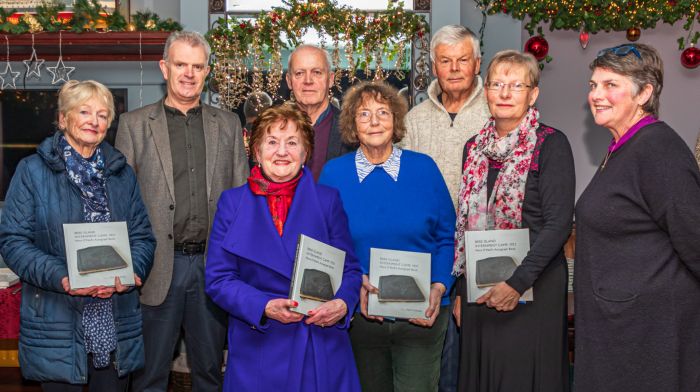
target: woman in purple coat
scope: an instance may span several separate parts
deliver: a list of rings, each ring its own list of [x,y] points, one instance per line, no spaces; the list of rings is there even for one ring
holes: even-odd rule
[[[360,391],[360,386],[347,329],[360,292],[361,272],[354,254],[346,216],[337,190],[314,183],[312,174],[304,165],[313,150],[313,129],[309,119],[295,104],[289,103],[266,110],[257,118],[250,144],[259,165],[253,168],[247,185],[224,192],[220,198],[210,237],[206,269],[206,290],[212,300],[229,314],[228,346],[229,350],[224,386],[224,391]],[[346,257],[342,282],[334,298],[310,312],[308,318],[291,310],[297,305],[288,296],[298,238],[301,233],[346,251]]]

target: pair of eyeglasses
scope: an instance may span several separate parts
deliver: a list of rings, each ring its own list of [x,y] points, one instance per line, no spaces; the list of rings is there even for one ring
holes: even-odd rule
[[[371,121],[373,114],[381,121],[392,119],[393,113],[388,110],[380,109],[374,113],[368,110],[363,110],[356,113],[356,119],[361,123],[367,123]]]
[[[641,55],[635,45],[628,44],[624,44],[618,46],[600,50],[597,55],[598,58],[610,52],[618,56],[623,57],[629,54],[629,53],[633,53],[638,59],[641,59]]]
[[[489,90],[494,91],[498,91],[502,90],[507,86],[511,92],[521,92],[531,87],[531,86],[522,82],[508,83],[503,82],[499,81],[495,81],[491,82],[487,82],[485,87]]]

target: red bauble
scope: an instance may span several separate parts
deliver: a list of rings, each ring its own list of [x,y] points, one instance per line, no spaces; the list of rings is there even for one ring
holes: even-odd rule
[[[531,53],[539,62],[545,59],[548,53],[549,49],[549,45],[546,39],[541,36],[534,36],[526,41],[524,51]]]
[[[690,46],[683,51],[681,55],[681,62],[684,67],[691,69],[698,67],[700,64],[700,49],[693,46]]]

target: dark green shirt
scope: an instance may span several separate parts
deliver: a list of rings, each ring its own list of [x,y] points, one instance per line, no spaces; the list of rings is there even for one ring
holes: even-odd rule
[[[173,166],[173,174],[175,193],[174,239],[176,243],[206,241],[209,219],[208,215],[206,173],[206,153],[201,106],[191,109],[185,115],[177,109],[164,105],[167,121]]]

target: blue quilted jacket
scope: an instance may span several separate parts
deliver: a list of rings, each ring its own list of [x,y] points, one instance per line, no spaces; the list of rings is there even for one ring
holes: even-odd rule
[[[0,251],[6,263],[23,280],[19,356],[22,373],[25,378],[43,382],[52,381],[82,384],[87,383],[88,359],[84,346],[84,333],[82,325],[82,311],[86,298],[68,295],[62,288],[61,280],[68,275],[63,234],[63,223],[83,223],[83,209],[79,190],[69,179],[57,146],[59,133],[42,141],[35,154],[23,159],[19,164],[8,191],[0,225]],[[150,271],[155,247],[155,240],[134,172],[121,153],[106,143],[101,143],[105,158],[106,185],[112,221],[127,221],[134,272],[144,280]],[[141,310],[137,290],[114,295],[114,315],[118,342],[115,355],[118,374],[122,376],[142,367],[144,363]]]

